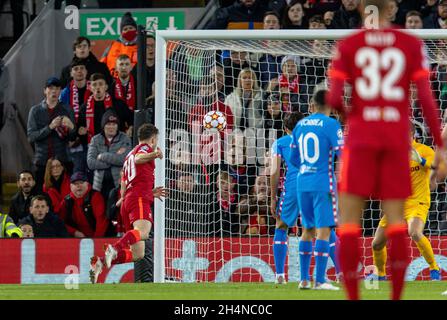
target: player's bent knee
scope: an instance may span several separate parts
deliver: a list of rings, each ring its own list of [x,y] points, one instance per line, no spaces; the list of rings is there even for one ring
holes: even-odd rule
[[[409,235],[412,240],[416,242],[420,241],[423,236],[423,234],[421,232],[417,231],[409,230]]]
[[[142,241],[147,240],[149,237],[149,235],[151,228],[152,225],[150,221],[146,220],[138,220],[134,222],[134,229],[139,231],[140,233],[140,237]]]

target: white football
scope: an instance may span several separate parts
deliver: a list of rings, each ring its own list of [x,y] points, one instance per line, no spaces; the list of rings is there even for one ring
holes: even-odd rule
[[[203,125],[206,130],[216,130],[221,131],[225,129],[227,124],[225,116],[222,112],[218,111],[210,111],[204,116],[203,121]]]

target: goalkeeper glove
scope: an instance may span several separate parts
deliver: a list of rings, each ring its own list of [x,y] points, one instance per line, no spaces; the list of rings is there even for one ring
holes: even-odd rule
[[[422,163],[423,159],[417,151],[413,148],[412,147],[411,154],[411,160],[416,162],[418,163]]]

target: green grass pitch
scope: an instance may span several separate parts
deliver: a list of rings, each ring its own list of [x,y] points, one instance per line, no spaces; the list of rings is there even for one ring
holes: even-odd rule
[[[67,300],[76,299],[86,300],[97,299],[143,299],[166,300],[275,300],[340,300],[345,299],[344,291],[332,292],[334,291],[298,290],[296,282],[285,285],[277,286],[267,283],[227,283],[223,284],[211,283],[203,283],[189,284],[173,283],[159,284],[99,284],[93,285],[81,284],[78,289],[67,290],[63,285],[0,285],[0,300],[15,299],[40,299],[44,300],[59,299]],[[418,300],[447,300],[447,296],[440,295],[447,290],[447,281],[437,282],[421,281],[407,282],[403,299]],[[390,287],[388,282],[380,282],[379,290],[366,290],[362,282],[362,299],[375,300],[389,299]]]

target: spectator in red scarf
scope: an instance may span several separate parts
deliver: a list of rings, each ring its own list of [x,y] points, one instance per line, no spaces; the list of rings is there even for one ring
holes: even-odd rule
[[[54,212],[59,212],[59,207],[64,197],[70,193],[70,181],[69,176],[62,162],[58,158],[54,157],[49,159],[47,161],[44,179],[43,191],[47,193],[51,200]]]
[[[80,238],[87,237],[103,237],[106,233],[109,223],[106,217],[104,200],[101,193],[92,190],[91,185],[87,182],[87,177],[84,173],[78,172],[72,175],[70,179],[70,187],[71,191],[69,195],[65,197],[60,206],[59,215],[64,222],[70,235]]]
[[[80,108],[87,100],[91,94],[87,79],[87,68],[85,59],[74,58],[71,64],[71,75],[72,79],[64,90],[62,90],[59,100],[65,104],[70,106],[74,113],[76,123],[78,123]],[[82,142],[79,136],[77,135],[74,140],[69,142],[69,155],[73,163],[73,172],[86,171],[86,155],[87,151],[83,146]]]
[[[130,110],[134,111],[136,106],[136,93],[135,95],[136,88],[134,76],[131,73],[132,67],[130,58],[127,55],[123,54],[117,57],[116,63],[116,67],[117,75],[114,79],[113,85],[111,89],[112,95],[115,99],[119,99],[126,103],[126,104]]]
[[[110,108],[116,112],[120,121],[120,130],[125,131],[133,122],[133,118],[131,112],[123,101],[114,99],[107,91],[108,87],[105,78],[102,74],[93,74],[90,79],[90,86],[92,94],[81,108],[80,116],[78,120],[78,134],[83,142],[84,146],[86,146],[94,136],[102,132],[101,120],[106,110]]]
[[[74,58],[70,66],[71,70],[70,74],[72,79],[68,84],[62,91],[59,100],[66,105],[70,106],[74,112],[76,122],[79,117],[80,106],[85,102],[91,94],[91,92],[88,87],[87,76],[87,70],[85,61],[81,59]]]
[[[298,93],[299,95],[299,78],[298,71],[299,61],[299,57],[295,56],[288,55],[283,58],[281,62],[281,69],[282,73],[279,77],[279,87],[281,95],[282,111],[287,112],[293,111],[292,104],[297,98]]]
[[[27,132],[29,143],[34,144],[35,150],[33,163],[36,167],[36,184],[41,188],[43,184],[45,169],[47,160],[52,157],[57,156],[63,161],[65,165],[69,164],[69,159],[67,151],[68,141],[74,138],[76,133],[74,115],[73,111],[67,106],[58,101],[61,90],[61,83],[59,79],[53,77],[47,80],[44,91],[45,99],[39,104],[32,107],[29,113],[27,127]]]

